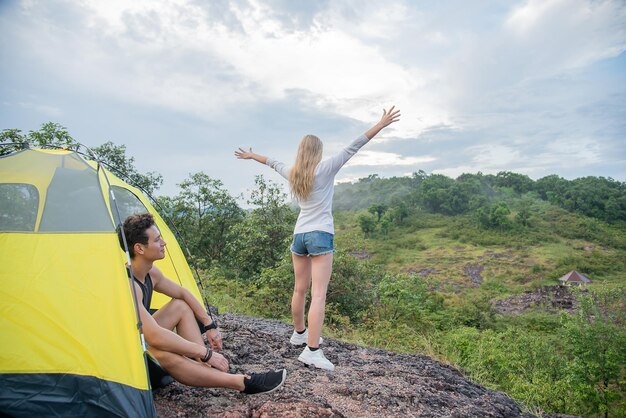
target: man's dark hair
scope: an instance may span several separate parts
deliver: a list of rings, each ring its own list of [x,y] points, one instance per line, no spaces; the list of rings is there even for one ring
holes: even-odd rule
[[[135,257],[134,248],[135,243],[148,244],[148,237],[146,230],[155,224],[153,215],[149,213],[140,213],[142,214],[137,214],[127,217],[123,224],[123,229],[131,259]],[[121,228],[118,226],[117,230],[119,242],[122,249],[125,251]]]

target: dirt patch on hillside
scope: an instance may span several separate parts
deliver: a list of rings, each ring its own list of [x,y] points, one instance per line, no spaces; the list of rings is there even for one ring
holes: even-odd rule
[[[539,289],[526,291],[522,294],[503,299],[494,300],[492,304],[497,313],[518,315],[531,310],[539,310],[554,313],[561,311],[573,312],[578,307],[578,302],[567,286],[557,285],[552,286],[543,286]]]
[[[371,254],[364,250],[355,250],[347,252],[354,257],[359,260],[366,260],[371,258],[372,256]]]
[[[503,393],[490,390],[470,381],[457,369],[440,363],[426,356],[399,354],[359,346],[327,338],[322,346],[327,357],[337,365],[334,373],[308,368],[296,360],[302,348],[292,347],[288,341],[293,328],[281,322],[225,313],[219,319],[224,336],[225,355],[231,360],[231,372],[260,371],[285,367],[288,372],[286,384],[278,391],[268,395],[246,396],[232,390],[193,388],[176,383],[155,391],[155,402],[159,417],[358,417],[384,416],[421,417],[531,417],[522,413],[520,405]]]
[[[479,264],[466,263],[463,268],[463,271],[466,276],[470,278],[473,287],[477,287],[481,285],[483,281],[481,274],[484,269],[484,266]]]
[[[405,269],[404,272],[408,274],[416,274],[420,276],[421,277],[427,277],[432,274],[436,274],[437,270],[434,268],[424,268],[420,269],[411,267],[412,268]]]

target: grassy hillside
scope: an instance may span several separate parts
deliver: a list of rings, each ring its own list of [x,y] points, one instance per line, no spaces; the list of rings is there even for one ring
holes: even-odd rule
[[[353,185],[337,187],[335,218],[336,257],[327,299],[325,334],[348,341],[400,352],[423,353],[460,368],[479,383],[508,393],[538,415],[557,412],[587,416],[623,416],[626,410],[626,219],[622,216],[626,194],[624,184],[605,179],[590,178],[570,182],[553,176],[536,182],[511,172],[496,176],[468,175],[455,180],[421,174],[406,179],[381,179],[371,176]],[[211,301],[222,309],[290,321],[289,305],[294,278],[286,236],[283,245],[276,239],[272,248],[285,248],[272,263],[258,264],[251,274],[232,275],[238,265],[215,265],[206,274]],[[558,277],[577,269],[594,281],[583,290],[558,290]],[[598,193],[605,195],[605,200],[595,198]],[[267,219],[257,225],[269,225]]]
[[[610,225],[539,203],[541,207],[533,218],[533,227],[502,232],[480,228],[470,215],[453,217],[417,211],[401,225],[394,225],[385,235],[378,230],[370,234],[364,234],[358,224],[358,218],[363,212],[336,212],[336,241],[339,248],[364,258],[375,264],[383,265],[389,271],[397,273],[420,273],[445,291],[462,290],[472,286],[464,273],[464,266],[469,263],[482,265],[484,269],[480,275],[485,278],[481,288],[505,293],[514,293],[547,284],[558,284],[558,278],[571,270],[579,270],[590,275],[596,284],[600,283],[617,285],[624,282],[626,271],[626,232],[622,226]]]

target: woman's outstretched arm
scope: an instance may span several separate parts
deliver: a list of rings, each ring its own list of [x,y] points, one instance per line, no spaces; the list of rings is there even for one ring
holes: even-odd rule
[[[262,164],[266,164],[268,159],[268,157],[257,154],[253,152],[252,153],[252,148],[249,148],[249,151],[245,151],[244,149],[240,148],[234,152],[235,156],[239,159],[252,159]]]
[[[239,147],[239,149],[235,151],[235,156],[239,159],[252,159],[262,164],[269,166],[279,173],[283,177],[288,180],[289,176],[289,170],[284,163],[282,163],[274,159],[261,155],[252,152],[252,148],[249,148],[249,152]]]
[[[376,135],[384,128],[393,123],[398,121],[401,115],[399,110],[394,110],[396,106],[392,106],[388,111],[383,108],[383,114],[379,122],[363,134],[370,140]]]

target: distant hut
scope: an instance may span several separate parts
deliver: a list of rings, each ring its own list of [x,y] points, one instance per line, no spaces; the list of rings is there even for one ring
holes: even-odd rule
[[[560,278],[559,277],[559,281],[566,285],[578,284],[580,286],[593,282],[588,277],[583,274],[576,271],[571,271]]]

